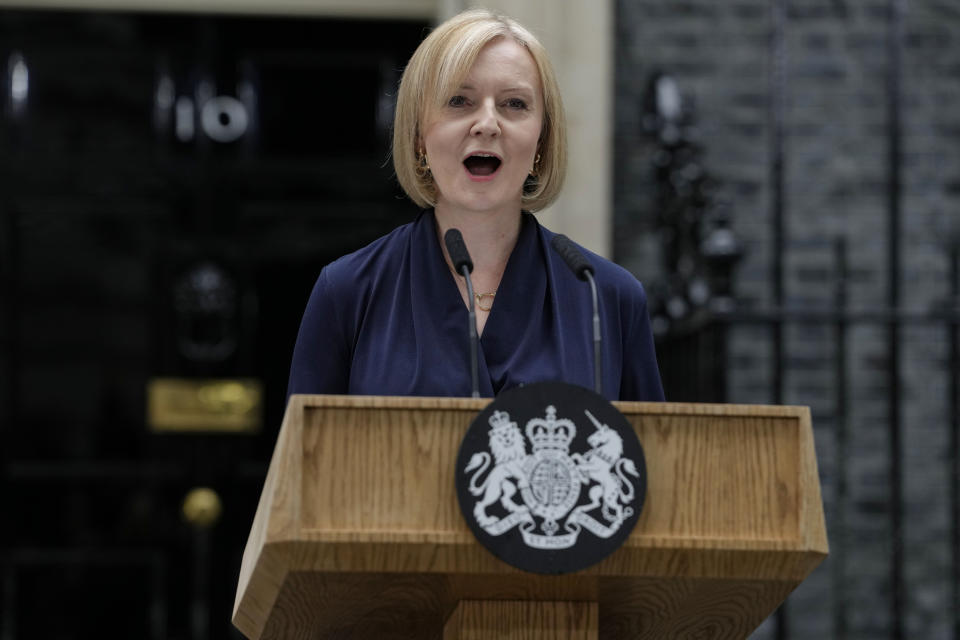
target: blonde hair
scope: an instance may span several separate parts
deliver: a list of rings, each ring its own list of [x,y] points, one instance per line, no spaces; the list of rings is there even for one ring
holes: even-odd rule
[[[545,208],[558,197],[565,177],[567,157],[566,140],[566,121],[557,81],[544,48],[534,35],[513,19],[485,9],[474,9],[459,14],[441,24],[424,39],[412,56],[402,76],[397,99],[393,138],[393,162],[398,181],[408,196],[418,205],[425,208],[436,206],[438,191],[431,174],[417,171],[419,162],[418,148],[425,119],[432,112],[442,107],[467,75],[482,49],[496,38],[509,37],[528,50],[536,65],[543,94],[544,109],[539,148],[540,160],[536,176],[528,177],[523,189],[521,206],[523,210],[536,211]]]

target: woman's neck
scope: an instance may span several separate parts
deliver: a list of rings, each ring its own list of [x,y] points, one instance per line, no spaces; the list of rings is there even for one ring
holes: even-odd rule
[[[521,224],[521,215],[519,209],[511,211],[471,212],[458,211],[439,203],[435,210],[435,215],[444,255],[449,263],[450,259],[442,239],[448,229],[455,228],[460,230],[474,265],[474,277],[486,281],[491,288],[495,288],[517,241]]]

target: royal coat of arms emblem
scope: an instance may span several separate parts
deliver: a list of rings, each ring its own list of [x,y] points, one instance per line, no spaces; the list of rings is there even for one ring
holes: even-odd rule
[[[586,389],[575,387],[577,394],[598,397],[603,404],[598,409],[585,402],[563,403],[578,410],[561,416],[555,403],[541,404],[536,416],[527,419],[522,428],[508,410],[494,408],[486,413],[486,446],[473,451],[461,451],[458,485],[465,518],[482,542],[500,557],[527,570],[550,573],[577,570],[602,558],[622,543],[634,523],[642,505],[646,479],[643,455],[632,429],[628,427],[632,456],[625,453],[624,427],[613,428],[594,413],[605,411],[607,416],[623,417],[607,402]],[[570,563],[556,561],[566,550],[581,558]],[[550,552],[539,561],[532,559],[532,567],[523,564],[539,552]],[[560,383],[541,383],[552,386],[571,387]],[[578,550],[585,545],[592,548],[583,553]]]

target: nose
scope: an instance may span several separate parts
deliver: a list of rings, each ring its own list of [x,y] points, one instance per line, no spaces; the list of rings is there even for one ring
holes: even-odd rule
[[[480,108],[476,112],[477,116],[475,121],[471,128],[471,135],[482,137],[497,137],[501,132],[497,111],[495,106],[492,101],[484,101]]]

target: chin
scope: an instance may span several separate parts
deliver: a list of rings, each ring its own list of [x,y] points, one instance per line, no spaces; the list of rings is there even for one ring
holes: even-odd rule
[[[515,209],[518,213],[520,210],[520,201],[482,201],[474,200],[464,203],[463,209],[473,211],[479,213],[495,213],[507,209]]]
[[[461,201],[463,208],[478,211],[496,211],[506,209],[515,209],[519,212],[521,208],[522,198],[518,195],[508,195],[504,193],[499,194],[483,193],[468,193],[463,197]]]

